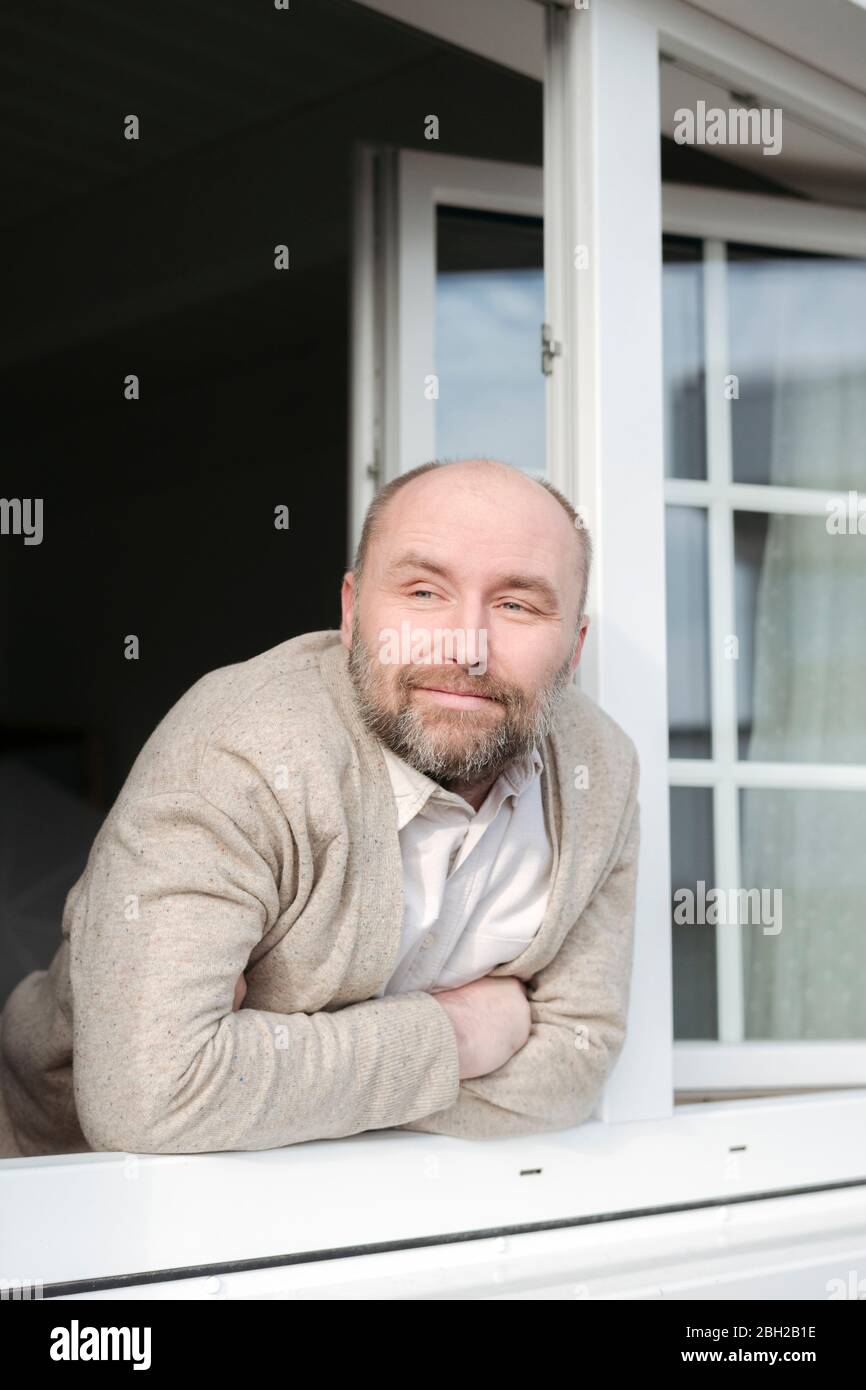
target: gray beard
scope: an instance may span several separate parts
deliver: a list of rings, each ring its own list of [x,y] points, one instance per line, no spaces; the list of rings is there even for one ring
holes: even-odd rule
[[[479,730],[471,744],[451,751],[438,731],[427,728],[418,709],[409,701],[413,682],[406,683],[402,672],[399,684],[400,706],[396,711],[387,706],[388,693],[381,663],[370,653],[359,632],[356,615],[348,659],[348,668],[362,719],[371,732],[395,754],[418,771],[441,784],[482,781],[499,774],[513,762],[526,756],[549,734],[564,690],[572,682],[570,669],[577,638],[569,656],[550,681],[530,700],[512,688],[496,691],[506,710],[495,726]],[[476,728],[472,710],[448,710],[447,721],[459,730]]]

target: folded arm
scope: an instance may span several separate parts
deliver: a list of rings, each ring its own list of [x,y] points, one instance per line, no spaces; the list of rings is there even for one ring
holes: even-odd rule
[[[73,1081],[80,1124],[93,1149],[156,1153],[262,1149],[397,1125],[452,1103],[459,1084],[456,1038],[446,1014],[431,996],[420,991],[361,1002],[332,1012],[282,1014],[246,1008],[233,1012],[236,985],[254,950],[280,914],[274,866],[229,816],[194,791],[147,796],[115,808],[93,847],[88,892],[70,944],[74,1004]]]
[[[462,1081],[455,1102],[437,1112],[396,1127],[469,1138],[512,1136],[573,1127],[590,1117],[624,1041],[632,962],[636,879],[639,844],[638,768],[635,756],[631,788],[615,845],[606,872],[577,921],[568,932],[554,960],[526,983],[532,1018],[530,1037],[521,1049],[492,1074]]]

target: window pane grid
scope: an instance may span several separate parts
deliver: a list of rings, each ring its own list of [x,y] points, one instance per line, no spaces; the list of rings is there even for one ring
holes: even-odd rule
[[[753,730],[751,701],[738,686],[738,617],[751,592],[748,582],[741,591],[742,571],[754,567],[753,551],[761,535],[760,525],[748,526],[736,513],[824,518],[846,496],[840,490],[743,482],[734,479],[730,361],[726,243],[716,238],[703,239],[701,314],[705,370],[703,374],[706,477],[687,476],[689,468],[670,468],[663,487],[667,509],[702,509],[706,519],[710,687],[709,716],[711,757],[670,757],[668,765],[670,788],[708,791],[712,798],[713,818],[712,837],[715,882],[734,892],[749,886],[742,883],[741,796],[748,791],[866,791],[866,763],[832,761],[798,762],[749,761],[744,758],[737,724],[742,716],[747,742]],[[744,969],[747,943],[742,925],[727,931],[722,923],[715,930],[716,1005],[718,1046],[744,1044],[747,997]]]

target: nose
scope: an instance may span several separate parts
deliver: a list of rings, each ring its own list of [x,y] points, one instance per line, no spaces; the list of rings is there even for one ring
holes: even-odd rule
[[[486,671],[489,659],[489,635],[486,619],[486,610],[480,596],[465,596],[461,600],[451,621],[452,627],[462,634],[462,641],[454,657],[454,664],[467,666],[470,670]]]

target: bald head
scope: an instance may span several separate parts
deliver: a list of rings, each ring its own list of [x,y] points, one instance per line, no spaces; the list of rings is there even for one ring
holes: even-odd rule
[[[560,491],[545,481],[534,479],[519,469],[500,460],[476,458],[464,460],[432,461],[398,476],[379,491],[368,509],[353,566],[356,584],[360,582],[372,546],[387,528],[397,528],[417,511],[426,511],[431,518],[439,517],[445,525],[455,509],[471,505],[471,515],[480,528],[479,534],[503,538],[503,528],[514,533],[522,530],[535,541],[543,534],[545,547],[558,550],[565,571],[563,599],[572,593],[576,598],[574,623],[578,623],[585,609],[592,552],[591,539],[579,515]]]

